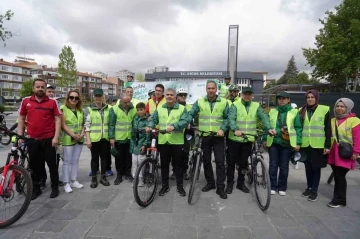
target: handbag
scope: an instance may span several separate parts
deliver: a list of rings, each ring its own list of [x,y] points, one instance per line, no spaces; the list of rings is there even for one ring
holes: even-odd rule
[[[336,137],[338,144],[338,151],[339,155],[341,158],[350,159],[352,157],[353,153],[353,147],[350,143],[342,142],[339,141],[338,130],[338,128],[336,120],[335,121],[335,127]]]
[[[283,122],[282,123],[280,116],[280,112],[278,115],[278,121],[280,126],[281,132],[281,141],[280,145],[284,147],[290,147],[290,137],[288,129],[286,124],[287,112],[286,112],[284,117],[285,121]]]

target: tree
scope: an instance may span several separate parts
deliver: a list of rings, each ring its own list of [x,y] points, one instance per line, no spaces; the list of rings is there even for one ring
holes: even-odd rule
[[[281,76],[277,82],[277,84],[286,84],[290,81],[296,79],[299,73],[299,72],[296,65],[294,56],[291,56],[291,57],[288,63],[286,70],[285,70],[283,75]]]
[[[6,21],[10,21],[14,14],[11,10],[7,10],[5,14],[5,15],[0,14],[0,38],[4,43],[4,48],[6,45],[5,41],[13,36],[13,33],[3,26],[5,20]]]
[[[345,90],[355,92],[359,81],[360,61],[360,9],[359,0],[344,0],[340,5],[335,7],[335,12],[327,11],[325,18],[319,20],[323,26],[316,37],[315,48],[303,48],[303,53],[309,65],[314,67],[313,76],[318,79],[324,79],[328,81],[333,85],[344,86]]]
[[[312,78],[309,77],[309,74],[303,71],[304,72],[299,73],[296,78],[292,79],[288,81],[288,84],[318,84],[319,82],[319,80]]]
[[[67,46],[65,45],[62,49],[61,53],[59,55],[59,59],[57,73],[58,73],[57,77],[60,86],[70,88],[75,84],[76,84],[78,78],[77,73],[76,61],[74,57],[74,54],[72,50],[71,46]]]
[[[33,80],[35,79],[29,79],[25,81],[22,84],[22,86],[20,90],[20,96],[21,98],[29,96],[33,94]]]
[[[136,74],[135,79],[136,82],[145,82],[145,75],[142,73],[140,72]]]

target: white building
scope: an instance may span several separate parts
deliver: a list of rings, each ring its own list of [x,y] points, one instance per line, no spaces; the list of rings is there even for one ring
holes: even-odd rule
[[[156,66],[155,68],[155,72],[165,72],[169,71],[169,67],[163,66]],[[149,71],[148,73],[150,73]]]
[[[135,73],[125,69],[121,70],[120,69],[117,73],[117,76],[121,81],[126,82],[127,82],[127,76],[130,75],[134,76],[135,79]]]

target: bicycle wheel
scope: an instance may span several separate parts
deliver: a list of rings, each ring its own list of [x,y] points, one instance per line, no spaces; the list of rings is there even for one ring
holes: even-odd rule
[[[25,197],[26,195],[26,190],[24,190],[26,187],[26,182],[22,176],[21,174],[15,184],[16,186],[16,191],[19,193],[24,193]],[[25,157],[20,157],[19,162],[19,166],[23,168],[31,175],[31,172],[29,164],[29,160],[27,156],[23,156]]]
[[[192,163],[190,175],[190,186],[188,196],[188,203],[191,204],[192,198],[194,193],[196,181],[198,180],[200,170],[199,169],[200,159],[199,155],[193,155],[192,158]]]
[[[333,182],[334,176],[334,172],[331,172],[331,173],[327,181],[328,184],[331,184],[332,180]]]
[[[4,228],[14,223],[21,218],[28,208],[31,201],[33,186],[31,178],[29,174],[25,169],[21,167],[16,165],[12,165],[9,169],[6,175],[1,175],[3,176],[1,180],[5,180],[4,185],[3,192],[0,196],[0,228]],[[19,192],[12,187],[15,185],[21,180],[22,189]],[[4,167],[0,168],[0,173],[3,173]]]
[[[259,208],[263,211],[267,210],[270,204],[271,196],[271,192],[270,181],[268,171],[268,169],[262,157],[256,157],[254,163],[254,184],[257,201]]]
[[[0,144],[5,145],[9,145],[11,142],[11,136],[5,133],[2,133],[2,135],[0,139]]]
[[[248,161],[248,168],[246,174],[248,179],[248,183],[251,185],[253,182],[253,177],[251,163],[251,159],[249,156]]]
[[[156,161],[152,158],[148,157],[140,164],[135,174],[133,186],[133,191],[135,200],[140,207],[146,207],[151,204],[155,197],[157,189],[158,183],[157,165]]]

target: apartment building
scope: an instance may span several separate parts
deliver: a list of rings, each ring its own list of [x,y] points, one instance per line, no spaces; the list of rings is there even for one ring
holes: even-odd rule
[[[121,81],[126,82],[127,82],[127,76],[130,75],[134,76],[135,78],[135,73],[130,71],[126,69],[122,69],[124,70],[120,70],[117,72],[117,76]]]

